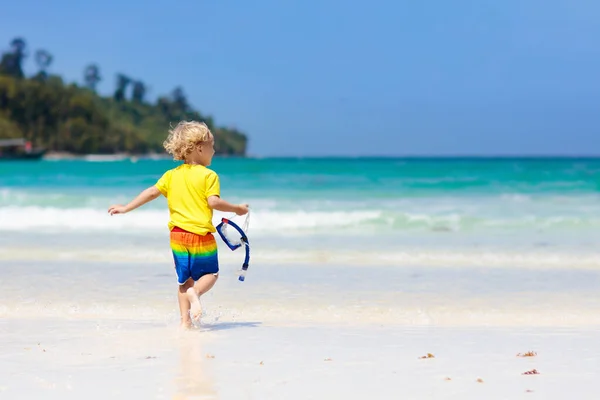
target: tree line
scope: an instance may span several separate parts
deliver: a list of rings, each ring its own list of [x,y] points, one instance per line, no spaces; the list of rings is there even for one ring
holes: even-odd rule
[[[19,37],[12,40],[8,51],[4,52],[0,60],[0,138],[24,137],[35,145],[54,151],[64,151],[79,154],[108,154],[122,152],[137,154],[152,152],[163,152],[162,144],[170,124],[175,124],[181,120],[201,120],[208,124],[215,137],[215,149],[217,154],[246,155],[247,136],[234,128],[216,127],[211,116],[205,116],[191,107],[182,87],[176,87],[169,95],[161,96],[153,103],[146,100],[147,87],[144,82],[120,73],[116,75],[116,86],[112,96],[102,96],[97,93],[97,86],[103,80],[99,65],[92,63],[83,69],[82,84],[65,82],[60,75],[48,73],[54,58],[46,49],[36,49],[33,57],[38,71],[30,77],[26,76],[23,69],[25,61],[29,56],[29,50],[25,39]]]

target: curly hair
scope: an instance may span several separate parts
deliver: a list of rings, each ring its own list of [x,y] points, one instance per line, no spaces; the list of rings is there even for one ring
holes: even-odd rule
[[[194,149],[200,143],[208,141],[211,139],[212,134],[206,124],[202,122],[192,121],[180,121],[175,128],[170,129],[167,139],[164,141],[163,145],[166,151],[173,156],[174,160],[184,160]]]

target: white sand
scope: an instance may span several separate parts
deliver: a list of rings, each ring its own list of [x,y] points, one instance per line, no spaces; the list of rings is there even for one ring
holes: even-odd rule
[[[231,264],[224,264],[221,279],[203,302],[207,313],[204,330],[181,333],[178,329],[178,315],[172,266],[162,262],[146,263],[4,260],[0,264],[0,399],[353,399],[599,399],[596,379],[600,374],[600,298],[597,293],[600,274],[596,268],[527,269],[516,266],[500,268],[381,266],[287,265],[283,266],[255,265],[244,283],[238,282]],[[534,358],[518,358],[515,354],[530,351],[539,353]],[[528,376],[521,373],[536,368],[541,374]],[[431,352],[435,358],[417,359]]]
[[[181,333],[171,325],[143,322],[5,319],[0,322],[2,353],[0,357],[0,397],[10,399],[103,399],[107,398],[186,399],[382,399],[394,398],[429,399],[593,399],[598,398],[597,380],[600,351],[598,329],[509,328],[377,326],[318,325],[277,326],[248,321],[219,321],[205,326],[203,330]],[[515,355],[536,350],[537,357],[521,358]],[[540,375],[526,376],[521,374],[535,367]],[[436,358],[418,359],[431,352]]]

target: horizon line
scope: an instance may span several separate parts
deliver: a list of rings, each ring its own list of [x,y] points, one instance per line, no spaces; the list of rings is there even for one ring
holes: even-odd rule
[[[273,159],[275,158],[280,159],[322,158],[360,158],[383,159],[387,158],[394,159],[398,159],[402,158],[409,159],[499,159],[600,159],[600,154],[582,154],[578,155],[562,154],[517,154],[513,155],[503,154],[484,155],[464,154],[449,155],[445,154],[411,155],[322,155],[251,155],[241,156],[239,158],[264,159],[268,158]],[[215,157],[226,158],[233,158],[235,157],[224,155],[215,155]]]

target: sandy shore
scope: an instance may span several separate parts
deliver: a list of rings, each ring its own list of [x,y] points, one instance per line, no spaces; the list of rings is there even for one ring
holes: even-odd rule
[[[3,353],[0,358],[0,397],[10,399],[44,398],[49,399],[122,399],[136,398],[159,399],[409,399],[592,399],[597,398],[596,377],[600,353],[598,329],[532,328],[445,328],[438,327],[313,325],[276,326],[250,321],[216,321],[199,330],[182,333],[171,326],[142,322],[3,319],[0,323]],[[517,353],[536,351],[536,357],[517,357]],[[540,374],[522,375],[534,369]],[[435,357],[420,359],[430,353]]]
[[[104,244],[105,258],[82,257],[57,247],[53,255],[32,257],[33,251],[9,251],[0,261],[0,399],[265,399],[597,399],[596,379],[600,357],[600,299],[597,294],[600,272],[593,268],[542,267],[396,266],[384,265],[356,266],[319,263],[277,265],[256,262],[243,284],[236,279],[237,259],[225,252],[222,274],[215,289],[202,298],[206,313],[202,329],[182,333],[179,329],[172,266],[158,258],[151,262],[151,246],[140,252],[149,262],[123,261],[119,254],[108,257],[116,248]],[[537,352],[535,357],[516,357],[530,351]],[[540,374],[522,375],[534,369]]]

